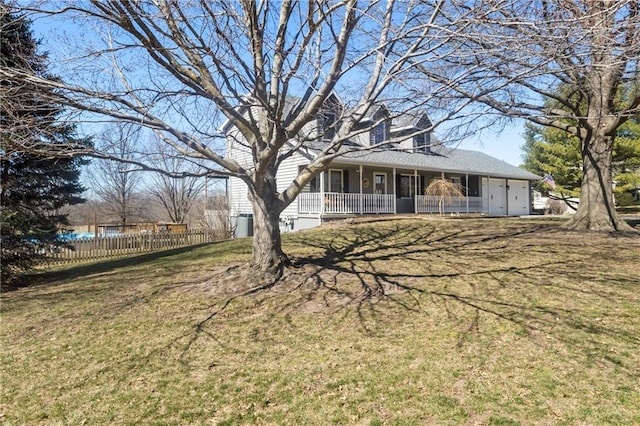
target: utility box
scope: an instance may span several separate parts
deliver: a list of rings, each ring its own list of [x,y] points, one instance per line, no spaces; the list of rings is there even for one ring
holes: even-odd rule
[[[253,215],[249,213],[243,213],[238,216],[236,232],[236,237],[240,238],[253,236]]]

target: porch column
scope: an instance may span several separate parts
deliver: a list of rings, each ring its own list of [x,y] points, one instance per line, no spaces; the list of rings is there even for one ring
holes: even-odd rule
[[[397,201],[396,174],[396,169],[394,166],[392,174],[393,176],[392,180],[393,184],[393,213],[396,214],[397,212]]]
[[[417,169],[414,169],[414,213],[418,214],[418,186],[419,182],[418,181]]]
[[[324,186],[325,188],[324,181],[325,173],[324,171],[320,173],[320,216],[325,213],[324,190]]]
[[[359,203],[359,210],[360,214],[364,214],[363,207],[363,166],[359,164],[359,186],[360,190]]]
[[[444,180],[445,178],[445,174],[443,170],[441,173],[441,179]]]
[[[466,187],[465,191],[466,205],[466,211],[468,215],[469,213],[469,176],[467,172],[465,175],[465,183]]]

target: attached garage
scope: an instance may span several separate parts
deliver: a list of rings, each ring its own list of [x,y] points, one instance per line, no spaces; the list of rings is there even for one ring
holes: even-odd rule
[[[526,215],[530,213],[530,197],[529,182],[525,180],[518,180],[498,178],[483,178],[482,184],[488,213],[493,216],[511,216]]]

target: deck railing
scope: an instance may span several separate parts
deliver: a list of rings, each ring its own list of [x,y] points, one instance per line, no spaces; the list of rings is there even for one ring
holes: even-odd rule
[[[56,248],[47,254],[47,264],[56,264],[89,261],[156,251],[189,246],[211,242],[215,240],[213,235],[209,232],[200,230],[191,230],[183,233],[148,233],[126,234],[68,241],[70,248]]]

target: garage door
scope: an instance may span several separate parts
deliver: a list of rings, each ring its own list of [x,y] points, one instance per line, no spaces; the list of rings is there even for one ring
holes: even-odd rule
[[[500,216],[501,215],[507,215],[506,202],[506,179],[500,179],[490,178],[489,181],[489,190],[488,194],[489,210],[490,215]]]
[[[508,215],[513,216],[529,214],[529,190],[527,181],[513,180],[509,180],[508,183],[509,187],[508,194]]]

